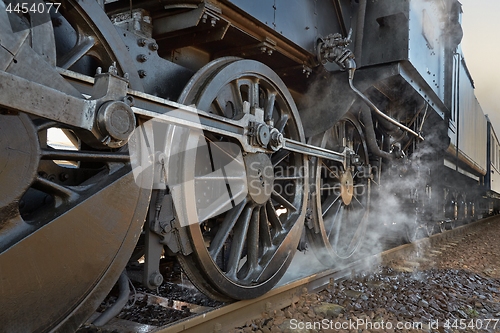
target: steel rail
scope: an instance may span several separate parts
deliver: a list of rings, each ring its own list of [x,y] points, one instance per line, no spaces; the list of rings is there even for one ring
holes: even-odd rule
[[[193,333],[218,333],[226,332],[243,325],[249,320],[257,319],[264,313],[271,313],[276,310],[280,310],[296,302],[306,293],[319,291],[333,282],[348,278],[357,273],[365,272],[382,264],[388,264],[394,261],[407,259],[439,246],[465,234],[485,223],[495,220],[500,223],[500,216],[494,216],[461,226],[443,233],[436,234],[409,244],[405,244],[364,258],[353,262],[340,269],[328,269],[275,288],[264,295],[255,299],[238,301],[161,327],[155,327],[148,325],[141,325],[134,322],[128,322],[137,331],[148,333],[176,333],[180,332]],[[120,320],[118,325],[127,333],[126,321]],[[123,332],[111,323],[109,327],[115,329],[119,333]]]

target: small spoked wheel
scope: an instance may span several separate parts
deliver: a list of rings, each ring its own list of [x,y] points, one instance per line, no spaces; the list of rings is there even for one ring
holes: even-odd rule
[[[446,231],[446,221],[441,221],[437,222],[439,223],[439,231],[442,233]]]
[[[426,237],[429,237],[433,235],[435,231],[436,222],[434,221],[426,221],[424,224],[424,232]]]
[[[258,152],[246,152],[239,142],[215,131],[210,133],[199,130],[171,127],[168,136],[173,143],[169,152],[170,164],[168,177],[179,219],[189,236],[192,254],[177,257],[193,284],[204,293],[218,300],[255,298],[270,290],[284,274],[296,250],[302,232],[307,200],[304,189],[308,186],[306,156],[285,150]],[[281,79],[268,67],[255,61],[232,58],[220,58],[203,68],[190,80],[178,102],[189,105],[195,104],[198,109],[234,120],[242,119],[250,106],[250,112],[263,112],[266,127],[276,129],[286,138],[304,142],[304,134],[293,99]]]
[[[338,122],[335,126],[321,135],[312,139],[310,143],[325,148],[340,152],[347,148],[352,154],[346,167],[340,163],[314,157],[311,161],[311,191],[313,195],[310,201],[313,216],[312,223],[308,225],[308,238],[318,259],[327,266],[333,266],[351,257],[363,242],[369,212],[370,194],[370,171],[366,143],[359,124],[354,116],[348,113],[345,117]]]

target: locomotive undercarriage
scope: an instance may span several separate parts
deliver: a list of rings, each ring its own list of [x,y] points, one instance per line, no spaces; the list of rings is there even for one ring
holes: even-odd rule
[[[116,28],[96,1],[65,1],[58,15],[43,18],[40,25],[28,16],[1,13],[0,105],[1,155],[0,183],[8,188],[0,199],[0,261],[2,286],[0,322],[10,331],[72,331],[91,315],[119,277],[130,258],[145,257],[143,284],[153,289],[163,282],[157,268],[160,255],[176,255],[194,285],[213,298],[223,300],[253,298],[271,289],[286,270],[304,233],[322,262],[331,266],[351,257],[363,242],[372,204],[372,193],[397,176],[389,170],[408,170],[409,157],[418,151],[419,140],[408,129],[418,134],[427,127],[431,109],[418,95],[410,97],[411,109],[390,103],[393,99],[386,87],[374,87],[371,79],[361,80],[358,87],[395,121],[391,123],[376,115],[349,90],[347,73],[338,74],[344,81],[345,102],[332,117],[336,121],[312,136],[305,133],[295,102],[306,105],[307,76],[318,63],[316,55],[306,52],[267,28],[260,27],[237,11],[198,1],[172,5],[164,13],[151,17],[139,8],[132,8],[130,18],[119,1],[104,5]],[[428,222],[430,208],[422,208],[430,190],[427,179],[405,200],[405,210],[416,212],[417,228]],[[47,133],[53,129],[62,130],[71,143],[70,148],[51,144]],[[459,213],[459,193],[446,196]]]

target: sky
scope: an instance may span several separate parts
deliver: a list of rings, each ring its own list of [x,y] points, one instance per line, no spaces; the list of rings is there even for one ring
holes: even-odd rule
[[[464,35],[462,42],[462,49],[464,56],[466,62],[475,84],[475,93],[484,113],[488,115],[494,126],[497,134],[500,133],[500,0],[459,0],[462,4],[462,24]]]

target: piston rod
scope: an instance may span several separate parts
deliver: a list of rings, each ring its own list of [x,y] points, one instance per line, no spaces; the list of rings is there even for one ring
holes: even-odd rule
[[[74,127],[95,132],[96,115],[100,107],[108,101],[116,101],[117,97],[116,89],[107,88],[113,92],[113,96],[104,96],[97,99],[87,99],[70,96],[65,93],[0,70],[0,106],[8,109],[38,116]],[[249,111],[240,120],[233,120],[199,110],[192,106],[187,106],[141,92],[125,89],[122,99],[133,100],[132,110],[135,115],[145,121],[152,120],[169,124],[211,132],[233,138],[239,141],[244,151],[252,153],[270,153],[274,152],[263,147],[250,144],[248,139],[250,123],[260,120]],[[278,149],[284,149],[310,156],[318,157],[339,162],[345,164],[346,158],[346,152],[337,152],[317,147],[298,141],[284,138],[274,151]],[[107,80],[107,84],[123,84],[118,80]]]

